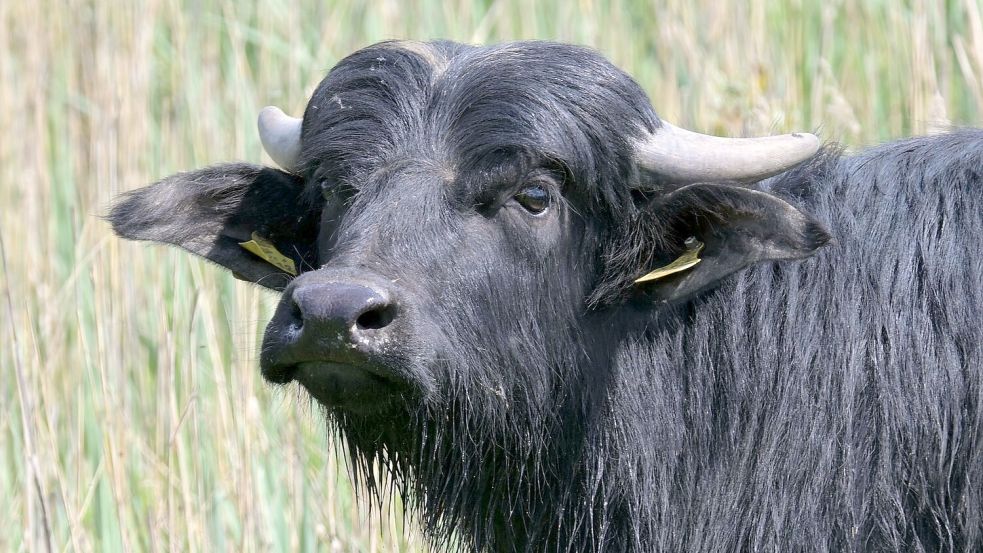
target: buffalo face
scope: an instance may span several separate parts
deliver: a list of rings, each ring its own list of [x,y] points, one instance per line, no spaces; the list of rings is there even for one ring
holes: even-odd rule
[[[492,178],[473,178],[473,173],[448,175],[426,158],[408,159],[351,184],[333,186],[322,193],[316,266],[294,278],[284,290],[281,301],[266,331],[261,358],[263,375],[272,382],[298,381],[326,406],[364,413],[408,401],[415,403],[440,400],[455,387],[472,386],[503,398],[507,388],[525,388],[551,380],[546,361],[556,355],[547,349],[559,346],[545,338],[553,324],[573,325],[586,293],[587,279],[579,270],[583,229],[562,199],[564,171],[530,159],[518,162],[506,155],[496,155],[483,162]],[[499,360],[513,359],[526,366],[518,383],[506,371],[489,369],[480,359],[487,355],[489,340],[497,344]]]

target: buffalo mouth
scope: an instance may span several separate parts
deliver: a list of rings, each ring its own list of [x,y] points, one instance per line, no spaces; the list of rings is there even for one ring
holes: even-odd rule
[[[358,364],[328,360],[313,360],[284,365],[263,366],[262,372],[264,379],[275,384],[285,384],[296,380],[313,398],[326,407],[335,407],[355,411],[372,411],[389,402],[406,388],[405,384],[389,371],[368,363]]]

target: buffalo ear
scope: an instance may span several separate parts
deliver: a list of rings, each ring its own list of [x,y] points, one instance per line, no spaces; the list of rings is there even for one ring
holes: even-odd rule
[[[691,236],[704,244],[699,263],[690,268],[647,283],[636,284],[646,293],[661,301],[672,301],[684,298],[710,287],[725,277],[754,263],[771,260],[794,260],[809,257],[830,241],[830,236],[820,223],[783,200],[767,193],[733,185],[711,184],[693,184],[676,190],[658,200],[651,206],[665,223],[670,235],[678,241],[679,249],[658,257],[670,260],[684,251],[683,241]],[[642,267],[644,273],[654,269]]]
[[[297,272],[316,264],[316,243],[321,206],[304,198],[304,182],[301,178],[276,169],[241,163],[231,163],[173,175],[149,186],[124,194],[112,208],[108,218],[115,232],[123,238],[173,244],[231,270],[237,278],[257,283],[271,289],[282,290],[293,278],[288,269],[279,268],[239,245],[251,240],[255,234],[291,260]]]

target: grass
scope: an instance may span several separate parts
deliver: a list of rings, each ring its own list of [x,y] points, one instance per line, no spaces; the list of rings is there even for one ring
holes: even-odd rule
[[[231,159],[265,161],[253,124],[259,107],[273,103],[299,114],[309,94],[330,67],[352,50],[385,38],[446,38],[476,43],[528,38],[551,39],[593,45],[638,78],[662,116],[688,128],[728,135],[819,129],[823,137],[853,148],[957,125],[979,124],[983,106],[983,10],[979,1],[747,1],[722,4],[716,0],[638,2],[551,0],[537,3],[492,1],[312,2],[300,8],[282,0],[218,3],[205,0],[149,0],[131,3],[72,0],[0,1],[0,304],[0,551],[56,551],[418,551],[424,546],[413,524],[396,505],[381,512],[358,502],[346,478],[345,466],[315,407],[297,390],[273,391],[259,378],[256,354],[261,333],[277,298],[173,249],[120,242],[99,217],[115,195],[175,172]]]

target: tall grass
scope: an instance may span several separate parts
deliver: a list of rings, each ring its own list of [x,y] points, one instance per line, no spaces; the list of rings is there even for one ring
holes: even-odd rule
[[[325,71],[352,50],[385,38],[445,38],[478,43],[525,38],[552,39],[593,45],[637,77],[663,116],[689,128],[728,135],[819,129],[824,138],[855,147],[960,124],[978,124],[983,106],[983,9],[978,1],[744,1],[731,4],[713,0],[637,2],[579,0],[519,1],[312,2],[301,8],[282,0],[218,3],[205,0],[149,0],[134,3],[73,0],[0,1],[0,304],[0,550],[417,551],[423,546],[411,520],[404,519],[398,505],[379,513],[355,501],[340,458],[316,408],[298,390],[271,391],[258,375],[256,354],[261,331],[277,298],[175,250],[120,242],[99,217],[117,194],[173,173],[225,160],[266,161],[253,127],[258,108],[273,102],[297,113]]]

